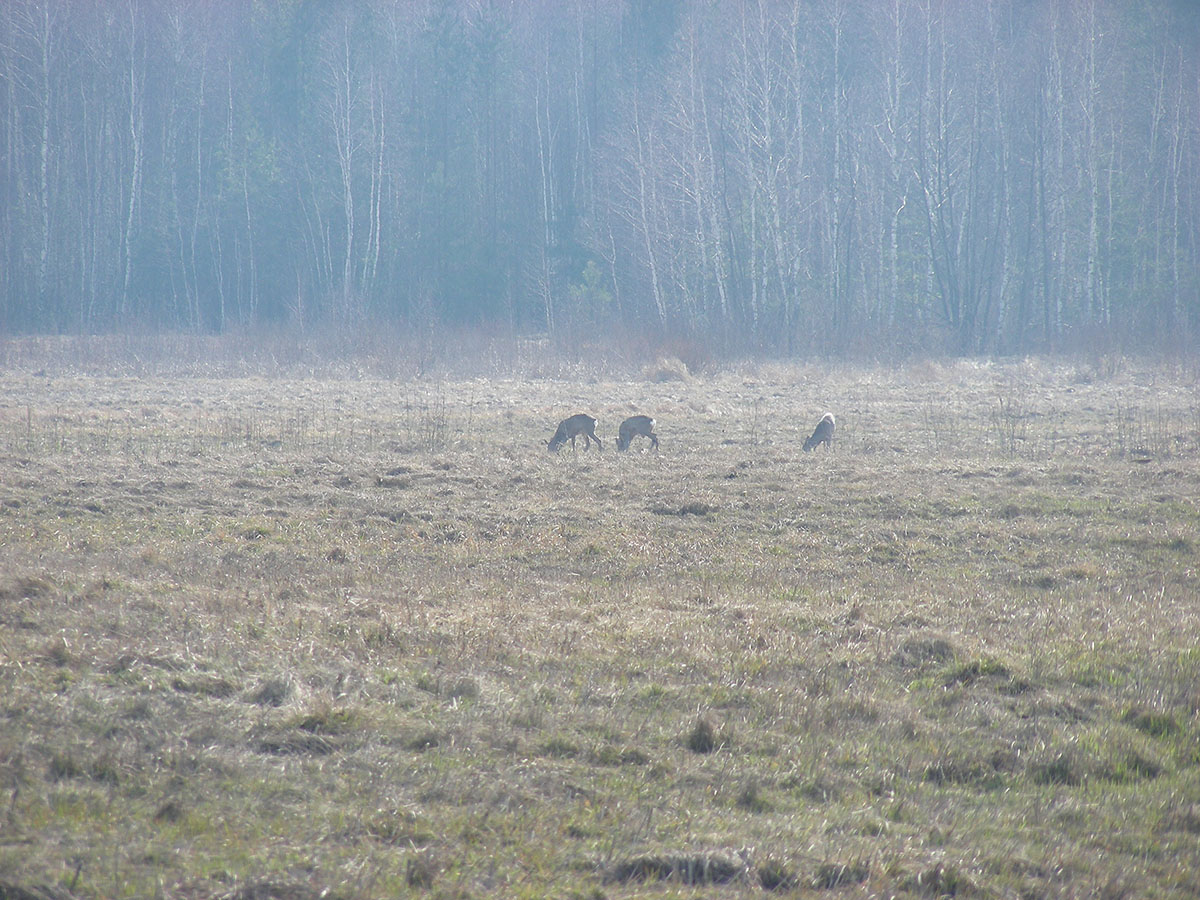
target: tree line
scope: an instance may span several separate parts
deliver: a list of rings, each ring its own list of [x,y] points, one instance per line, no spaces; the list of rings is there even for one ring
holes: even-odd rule
[[[1188,0],[207,0],[6,0],[0,7],[0,331],[85,333],[136,328],[221,332],[280,322],[306,327],[480,327],[574,342],[623,335],[687,338],[730,350],[773,353],[1029,352],[1103,341],[1133,348],[1188,342],[1200,330],[1200,11]]]

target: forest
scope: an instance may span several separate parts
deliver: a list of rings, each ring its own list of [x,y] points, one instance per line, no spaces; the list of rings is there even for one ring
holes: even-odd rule
[[[606,340],[690,340],[731,353],[780,355],[1016,354],[1101,345],[1129,350],[1190,347],[1200,330],[1200,7],[1188,0],[151,0],[6,0],[0,7],[0,334],[95,334],[129,330],[221,334],[264,328],[458,328],[543,337],[567,345]]]

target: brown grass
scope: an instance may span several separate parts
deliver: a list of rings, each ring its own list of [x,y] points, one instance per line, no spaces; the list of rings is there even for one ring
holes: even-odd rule
[[[898,370],[755,365],[672,381],[658,377],[401,381],[363,377],[105,377],[13,366],[0,380],[0,893],[88,897],[695,896],[836,890],[839,896],[1189,896],[1200,890],[1195,798],[1200,795],[1200,392],[1184,373],[1127,362],[1102,374],[1070,364],[929,363]],[[634,411],[656,417],[662,452],[547,454],[544,443],[561,417],[583,409],[599,417],[602,438]],[[826,409],[839,417],[833,452],[804,455],[799,446]]]

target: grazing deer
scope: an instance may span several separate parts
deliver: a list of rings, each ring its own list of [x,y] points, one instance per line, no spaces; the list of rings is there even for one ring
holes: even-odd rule
[[[547,445],[550,452],[557,452],[569,439],[574,452],[577,435],[582,434],[585,438],[585,451],[589,448],[593,439],[601,451],[603,445],[594,431],[598,421],[594,417],[580,412],[564,420],[559,424],[556,432]]]
[[[636,415],[625,419],[619,426],[619,434],[617,440],[617,451],[626,451],[634,437],[640,435],[647,437],[652,442],[652,446],[657,452],[658,446],[658,439],[654,432],[655,420],[651,417],[644,415]]]
[[[814,449],[823,443],[831,449],[835,426],[834,416],[827,412],[818,423],[813,433],[803,444],[803,450],[807,452]]]

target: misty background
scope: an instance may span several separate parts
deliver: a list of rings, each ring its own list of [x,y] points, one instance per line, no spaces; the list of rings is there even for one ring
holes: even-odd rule
[[[547,337],[555,343],[691,341],[724,353],[863,355],[1044,352],[1101,346],[1128,351],[1192,347],[1200,324],[1200,4],[1182,0],[197,0],[6,0],[0,7],[0,334],[168,332],[231,334],[267,329],[459,329]]]

